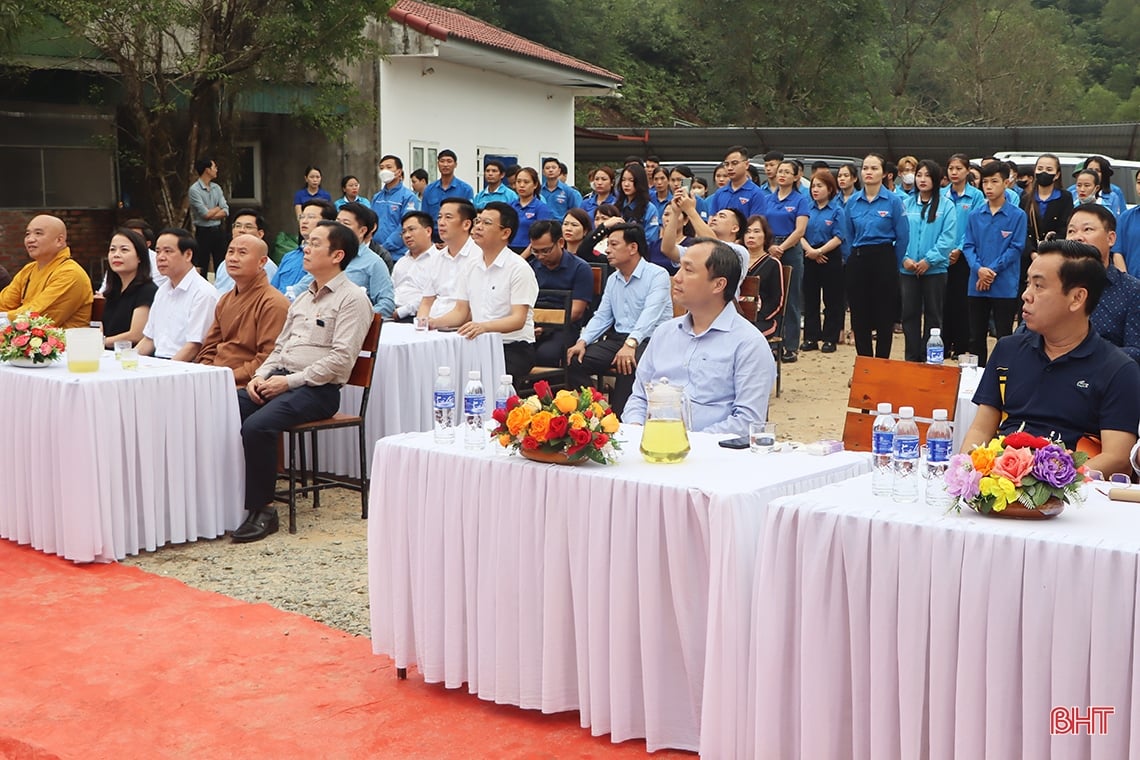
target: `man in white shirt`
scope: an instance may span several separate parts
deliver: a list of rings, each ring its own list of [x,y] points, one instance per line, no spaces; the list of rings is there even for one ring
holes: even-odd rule
[[[458,327],[458,334],[470,339],[487,332],[498,332],[502,334],[506,372],[516,378],[525,377],[534,365],[534,332],[533,309],[539,290],[534,271],[527,262],[507,247],[518,227],[518,214],[512,207],[500,202],[491,202],[478,213],[472,235],[482,254],[470,259],[458,283],[455,306],[451,312],[429,322],[429,327]]]
[[[455,296],[458,286],[459,275],[473,255],[480,255],[480,250],[470,235],[477,212],[473,204],[465,199],[449,198],[442,201],[436,222],[439,234],[445,246],[432,255],[431,278],[418,312],[418,316],[437,318],[449,313],[455,306]]]
[[[417,314],[425,293],[430,289],[434,249],[432,242],[432,221],[429,215],[419,210],[406,213],[401,221],[402,227],[402,240],[407,249],[406,254],[396,262],[392,274],[396,308],[393,317],[400,321],[408,321]]]
[[[158,288],[138,349],[140,354],[188,362],[196,357],[212,322],[219,294],[215,288],[199,274],[193,263],[198,241],[186,230],[177,228],[166,228],[159,233],[156,244],[156,260],[159,272],[169,279]]]

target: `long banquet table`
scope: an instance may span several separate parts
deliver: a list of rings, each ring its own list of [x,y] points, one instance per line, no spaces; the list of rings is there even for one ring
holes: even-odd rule
[[[432,428],[432,395],[438,367],[449,366],[458,392],[462,393],[469,370],[479,370],[488,398],[492,397],[500,377],[505,371],[501,333],[485,333],[471,340],[452,332],[416,331],[412,324],[385,322],[381,330],[380,344],[373,374],[373,381],[365,423],[366,440],[370,446],[380,438],[400,433],[426,431]],[[322,465],[335,473],[351,477],[359,477],[359,461],[354,430],[342,429],[320,433]],[[342,391],[340,412],[352,415],[358,414],[362,390],[347,385]]]
[[[96,373],[72,375],[63,364],[35,370],[0,365],[0,396],[4,401],[8,440],[5,447],[4,486],[0,495],[0,536],[77,562],[110,561],[167,544],[216,537],[238,526],[243,518],[242,499],[243,479],[240,427],[233,376],[229,369],[142,358],[138,371],[124,371],[108,352]]]
[[[702,744],[702,720],[714,743],[740,711],[747,690],[743,670],[750,638],[753,569],[760,526],[768,501],[868,472],[868,456],[847,452],[819,458],[796,452],[761,455],[718,448],[716,435],[693,434],[691,455],[680,465],[650,465],[638,454],[639,429],[628,425],[621,434],[627,442],[619,465],[570,467],[537,464],[492,448],[476,452],[435,444],[430,433],[383,438],[374,449],[372,488],[368,532],[373,651],[392,656],[398,668],[417,664],[426,681],[466,688],[483,699],[549,712],[577,710],[595,735],[610,733],[614,742],[645,736],[649,750],[667,747],[695,750]]]
[[[1112,502],[1095,491],[1087,503],[1044,522],[1000,519],[917,504],[902,504],[870,495],[868,477],[775,501],[767,511],[755,572],[753,616],[747,720],[740,723],[735,745],[763,758],[995,758],[1135,758],[1140,737],[1140,670],[1137,647],[1140,618],[1140,511],[1135,504]],[[1077,708],[1087,718],[1089,707],[1112,707],[1104,735],[1051,735],[1052,708]]]

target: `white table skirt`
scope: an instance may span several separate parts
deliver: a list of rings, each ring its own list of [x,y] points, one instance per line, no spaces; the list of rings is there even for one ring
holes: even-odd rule
[[[775,502],[768,511],[756,574],[753,635],[747,731],[737,737],[738,747],[751,749],[756,757],[895,759],[893,758],[1135,758],[1140,734],[1140,672],[1137,668],[1138,582],[1140,578],[1140,509],[1095,495],[1084,507],[1071,507],[1053,521],[1029,522],[953,513],[919,504],[903,505],[870,495],[867,478]],[[1055,707],[1113,706],[1105,736],[1050,736],[1050,710]]]
[[[164,545],[215,537],[238,526],[242,520],[243,462],[235,387],[231,370],[142,358],[139,371],[127,372],[107,353],[97,374],[71,374],[63,364],[44,369],[19,369],[0,364],[0,398],[4,399],[9,437],[5,450],[5,485],[0,500],[0,536],[79,562],[109,561]]]
[[[764,456],[716,447],[718,436],[693,435],[691,456],[679,465],[650,465],[638,453],[639,429],[628,425],[622,462],[614,467],[541,465],[492,449],[474,454],[455,447],[437,447],[428,433],[382,439],[375,447],[374,476],[369,523],[369,578],[374,652],[391,655],[399,667],[417,663],[426,681],[466,688],[483,699],[551,712],[577,709],[595,736],[610,733],[614,742],[645,736],[648,748],[699,749],[702,720],[716,732],[740,715],[746,690],[741,667],[747,656],[756,530],[768,500],[868,471],[867,455],[845,453],[822,458],[795,453]]]
[[[479,370],[488,398],[492,397],[501,375],[505,373],[501,333],[486,333],[470,341],[452,332],[417,332],[411,324],[384,322],[365,423],[366,441],[369,446],[383,437],[400,433],[432,430],[432,395],[439,366],[450,366],[459,396],[466,384],[468,370]],[[334,430],[320,433],[321,467],[337,474],[358,478],[360,469],[355,430]],[[342,390],[340,412],[353,415],[358,414],[362,392],[359,388],[347,386]]]
[[[963,370],[960,381],[953,425],[953,453],[957,453],[961,449],[965,436],[977,415],[977,407],[972,400],[983,370],[980,368],[975,371]]]

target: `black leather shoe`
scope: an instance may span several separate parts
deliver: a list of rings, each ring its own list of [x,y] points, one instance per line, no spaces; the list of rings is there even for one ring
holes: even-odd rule
[[[836,352],[837,348],[836,344],[831,342],[824,342],[820,350],[823,353],[832,353]]]
[[[254,514],[241,526],[233,532],[231,539],[233,543],[245,543],[259,541],[279,530],[279,519],[275,508],[267,508]]]
[[[796,352],[790,351],[784,351],[781,358],[782,363],[795,363],[798,357]]]
[[[802,351],[813,351],[819,349],[819,343],[816,341],[805,341],[801,344],[800,349]]]

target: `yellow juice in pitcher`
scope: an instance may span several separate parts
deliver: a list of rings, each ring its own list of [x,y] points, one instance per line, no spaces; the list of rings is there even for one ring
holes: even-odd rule
[[[684,423],[679,419],[650,419],[645,422],[640,448],[641,452],[647,461],[654,463],[676,463],[681,461],[689,454],[690,448]]]
[[[100,362],[98,359],[92,360],[80,360],[68,359],[68,371],[75,373],[84,373],[95,372],[99,370]]]

